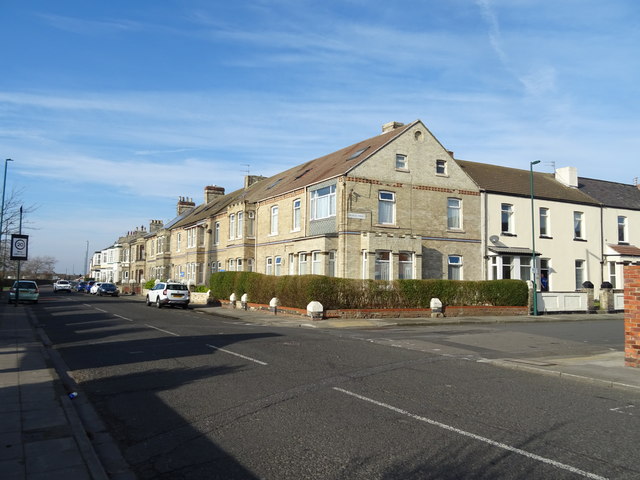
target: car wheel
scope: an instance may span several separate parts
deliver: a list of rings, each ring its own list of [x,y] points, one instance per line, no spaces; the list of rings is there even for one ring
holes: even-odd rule
[[[186,304],[181,307],[186,310],[188,307],[188,305]]]
[[[151,306],[151,302],[149,297],[147,294],[146,299],[146,304],[147,306]]]
[[[156,299],[156,306],[157,308],[161,308],[162,306],[162,304],[161,304],[159,296]]]

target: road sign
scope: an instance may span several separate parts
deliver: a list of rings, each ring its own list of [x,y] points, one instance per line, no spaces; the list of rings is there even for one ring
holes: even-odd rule
[[[11,237],[11,245],[10,260],[28,260],[28,241],[29,237],[28,235],[12,234]]]

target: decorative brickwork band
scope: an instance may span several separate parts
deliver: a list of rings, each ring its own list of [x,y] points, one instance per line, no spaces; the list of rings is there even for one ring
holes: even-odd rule
[[[625,280],[624,291],[625,319],[625,366],[640,368],[640,266],[624,266],[624,276]]]

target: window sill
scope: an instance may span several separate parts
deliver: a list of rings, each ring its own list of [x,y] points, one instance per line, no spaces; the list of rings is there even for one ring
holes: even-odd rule
[[[542,239],[553,239],[553,237],[552,236],[544,235],[540,235],[539,238]]]
[[[450,228],[446,230],[449,233],[464,234],[467,232],[463,229],[452,229]]]
[[[575,238],[572,240],[579,242],[587,242],[587,240],[583,238]]]
[[[512,233],[506,232],[501,232],[501,234],[499,235],[506,237],[517,237],[517,235]]]
[[[410,170],[407,168],[396,168],[395,170],[398,172],[406,173],[410,173]]]
[[[374,224],[374,227],[386,228],[395,229],[399,229],[400,227],[394,224]]]

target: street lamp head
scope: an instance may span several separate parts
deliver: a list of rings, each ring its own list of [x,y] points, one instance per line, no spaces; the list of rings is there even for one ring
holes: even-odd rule
[[[530,162],[530,164],[531,166],[539,164],[541,161],[539,160],[534,161]]]

